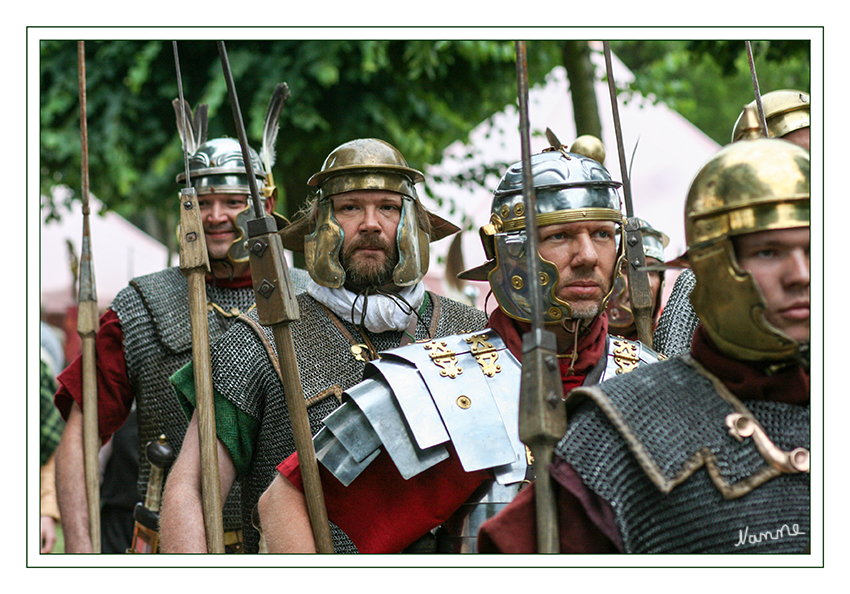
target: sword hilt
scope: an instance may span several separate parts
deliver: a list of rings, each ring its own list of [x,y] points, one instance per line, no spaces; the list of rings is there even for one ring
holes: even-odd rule
[[[161,505],[161,497],[165,473],[173,462],[176,456],[171,446],[167,444],[165,435],[160,435],[157,439],[149,441],[145,449],[146,457],[151,464],[151,468],[143,507],[157,518]],[[137,518],[140,523],[145,523]]]
[[[156,439],[148,442],[145,450],[146,456],[149,462],[155,467],[164,471],[168,469],[174,461],[176,456],[173,450],[166,440],[166,436],[163,434]]]

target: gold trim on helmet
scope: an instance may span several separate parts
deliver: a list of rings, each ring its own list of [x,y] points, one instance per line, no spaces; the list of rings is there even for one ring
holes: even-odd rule
[[[286,248],[305,252],[307,270],[316,283],[332,288],[339,288],[345,284],[346,274],[340,262],[340,252],[344,238],[343,230],[334,218],[331,197],[357,190],[389,191],[400,195],[402,199],[400,218],[395,237],[399,260],[393,271],[393,283],[397,286],[409,286],[421,281],[427,272],[430,263],[429,242],[456,232],[460,229],[422,207],[414,185],[425,180],[422,173],[408,166],[406,160],[396,148],[383,140],[368,138],[354,140],[340,145],[329,154],[320,171],[309,178],[308,185],[318,186],[316,205],[317,212],[307,214],[281,233]]]
[[[538,213],[537,218],[538,227],[556,224],[589,221],[610,221],[624,225],[624,215],[619,211],[603,208],[584,208],[582,209],[563,210],[552,212]],[[501,222],[502,228],[497,230],[507,232],[521,230],[526,228],[526,220],[525,216],[521,216]]]

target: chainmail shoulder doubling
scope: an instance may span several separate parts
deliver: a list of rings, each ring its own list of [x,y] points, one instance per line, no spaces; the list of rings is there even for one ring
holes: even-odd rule
[[[572,464],[588,487],[611,504],[627,552],[726,553],[806,552],[809,544],[809,473],[783,474],[771,467],[759,452],[751,437],[738,441],[729,433],[724,419],[735,411],[754,416],[774,444],[785,451],[809,446],[809,408],[774,402],[748,402],[746,407],[730,395],[720,396],[712,380],[691,367],[688,358],[660,362],[590,388],[577,388],[570,397],[581,402],[571,416],[567,434],[558,445],[556,455]]]
[[[260,423],[249,471],[240,478],[243,496],[242,507],[244,547],[246,552],[258,552],[260,535],[252,526],[253,509],[262,494],[274,478],[277,464],[296,452],[283,387],[271,357],[276,357],[272,330],[261,326],[262,338],[258,335],[256,311],[239,320],[212,348],[213,383],[216,391]],[[357,359],[352,351],[352,343],[364,343],[361,332],[354,326],[328,314],[314,298],[304,293],[297,296],[300,318],[290,324],[304,397],[307,401],[312,435],[316,434],[322,426],[322,420],[339,405],[342,392],[362,380],[366,361]],[[436,326],[435,337],[478,330],[486,325],[486,317],[483,312],[447,298],[430,294],[431,301],[416,328],[415,339],[421,340],[429,337],[435,306],[439,308],[439,320]],[[362,330],[378,351],[399,347],[403,332],[372,333]],[[357,548],[340,529],[331,526],[336,553],[355,553]]]
[[[699,322],[699,318],[694,310],[689,298],[696,283],[695,274],[689,269],[685,269],[677,278],[668,301],[665,305],[653,336],[653,345],[656,350],[671,358],[683,353],[689,352],[694,332]]]
[[[124,350],[128,379],[137,404],[139,440],[139,472],[138,487],[140,496],[144,498],[150,473],[150,465],[143,451],[147,443],[163,433],[176,454],[180,450],[188,423],[168,378],[192,359],[190,318],[189,314],[187,280],[178,267],[164,270],[133,279],[128,287],[119,292],[111,306],[120,320],[124,343]],[[208,299],[213,300],[228,311],[233,307],[245,312],[254,302],[253,288],[226,289],[207,286]],[[241,519],[239,507],[240,494],[237,488],[227,500],[224,510],[224,529],[228,531],[241,529]],[[208,324],[211,341],[223,334],[236,318],[223,316],[211,310],[208,314]]]

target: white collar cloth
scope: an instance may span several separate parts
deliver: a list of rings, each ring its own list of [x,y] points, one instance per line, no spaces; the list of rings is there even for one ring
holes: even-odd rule
[[[307,293],[327,307],[341,318],[359,326],[363,317],[363,310],[366,305],[365,328],[371,332],[380,333],[388,331],[402,331],[407,328],[424,300],[425,289],[422,281],[403,289],[397,294],[411,306],[410,310],[403,304],[392,298],[381,294],[373,294],[366,297],[354,293],[344,288],[331,289],[320,285],[311,279],[307,283]]]

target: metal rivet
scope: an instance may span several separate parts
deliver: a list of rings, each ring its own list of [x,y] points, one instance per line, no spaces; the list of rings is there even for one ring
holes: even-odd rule
[[[257,291],[261,295],[267,299],[273,293],[275,289],[275,285],[267,280],[263,280],[263,281]]]
[[[471,399],[464,395],[462,395],[457,398],[456,402],[459,407],[463,409],[469,409],[471,406]]]
[[[523,280],[520,276],[516,275],[511,278],[511,283],[514,289],[518,290],[523,288],[524,284]]]

